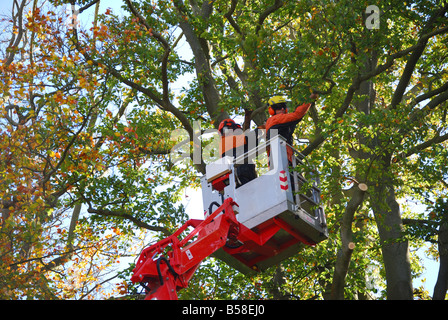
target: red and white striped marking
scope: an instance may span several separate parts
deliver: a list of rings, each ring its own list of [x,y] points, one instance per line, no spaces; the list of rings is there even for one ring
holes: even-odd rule
[[[285,170],[283,170],[279,172],[280,186],[282,190],[288,190],[288,187],[287,174]]]

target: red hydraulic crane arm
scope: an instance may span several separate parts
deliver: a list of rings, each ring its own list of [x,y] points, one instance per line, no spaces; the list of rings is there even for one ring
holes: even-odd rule
[[[276,217],[265,227],[255,232],[237,221],[235,210],[237,205],[232,198],[227,198],[219,208],[204,220],[190,219],[172,235],[143,250],[138,259],[131,278],[132,282],[141,284],[147,291],[146,299],[172,300],[177,299],[177,291],[188,286],[188,283],[203,260],[221,248],[229,254],[233,255],[237,260],[239,254],[252,252],[260,254],[262,258],[276,256],[282,248],[268,241],[281,229],[293,236],[292,244],[298,241],[311,246],[316,244],[294,230],[280,218]],[[179,239],[190,226],[194,228],[185,238]],[[255,258],[250,264],[253,268],[258,258]]]
[[[134,283],[139,283],[143,285],[148,293],[145,299],[177,299],[177,291],[187,286],[189,281],[200,264],[203,260],[225,245],[229,237],[236,237],[242,226],[236,219],[233,207],[237,204],[229,197],[216,211],[204,220],[189,219],[183,226],[170,236],[143,250],[139,258],[133,271],[133,275],[131,279]],[[179,236],[190,227],[195,227],[189,234],[180,241]]]

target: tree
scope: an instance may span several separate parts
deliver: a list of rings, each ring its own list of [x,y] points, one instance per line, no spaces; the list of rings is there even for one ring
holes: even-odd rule
[[[191,150],[198,150],[204,142],[195,123],[201,121],[200,131],[218,126],[223,118],[241,116],[244,128],[263,124],[266,119],[266,101],[271,95],[284,94],[294,103],[304,102],[312,91],[321,97],[298,127],[296,138],[308,138],[310,143],[301,150],[312,167],[318,167],[331,236],[327,242],[306,250],[262,275],[248,279],[213,258],[205,262],[191,286],[197,290],[184,290],[182,298],[245,298],[356,299],[366,298],[413,299],[412,278],[416,275],[418,262],[410,254],[409,247],[421,242],[432,231],[415,233],[403,226],[403,219],[426,220],[400,204],[402,199],[438,199],[446,189],[447,48],[446,2],[421,0],[408,3],[390,0],[373,7],[362,1],[285,1],[277,0],[187,1],[122,1],[123,17],[109,8],[102,10],[99,1],[51,1],[51,6],[14,0],[12,16],[3,22],[10,30],[2,46],[2,87],[1,154],[2,244],[3,297],[87,298],[112,276],[107,274],[119,255],[123,255],[143,229],[156,239],[168,234],[187,218],[183,207],[176,205],[185,187],[198,183],[198,176],[206,169],[204,160],[173,164],[169,156],[176,142],[171,132],[181,128],[188,133]],[[234,289],[230,292],[217,290],[224,282]],[[94,9],[91,25],[81,22]],[[182,79],[188,79],[179,91],[175,86]],[[67,18],[60,10],[66,8],[72,11]],[[76,267],[82,257],[89,265]],[[443,287],[438,286],[437,297],[443,296]],[[372,283],[373,275],[381,280]]]

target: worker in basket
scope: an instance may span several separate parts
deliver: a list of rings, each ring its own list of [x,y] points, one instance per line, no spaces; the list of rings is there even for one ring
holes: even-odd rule
[[[291,147],[293,143],[293,134],[297,125],[308,111],[312,103],[304,103],[296,108],[292,113],[288,113],[287,100],[281,96],[274,96],[268,100],[268,109],[270,116],[266,122],[266,134],[268,141],[275,132],[285,138],[288,144],[287,149],[287,153],[289,164],[292,164],[293,151]],[[318,99],[318,94],[312,93],[309,98],[312,100]],[[272,130],[276,128],[276,131]]]
[[[231,119],[225,119],[219,124],[218,130],[221,136],[219,147],[220,157],[229,156],[236,158],[248,151],[248,140],[240,125]],[[249,158],[245,158],[243,162],[235,164],[237,184],[237,188],[256,178],[256,173],[255,166]]]

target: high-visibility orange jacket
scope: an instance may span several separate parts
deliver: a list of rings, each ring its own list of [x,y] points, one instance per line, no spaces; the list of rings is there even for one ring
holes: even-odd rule
[[[235,157],[235,158],[245,152],[244,147],[246,143],[246,137],[244,133],[237,135],[233,135],[222,136],[220,142],[219,146],[219,150],[220,154],[222,157],[226,155]]]
[[[272,131],[269,130],[273,129],[278,129],[278,134],[284,137],[289,145],[293,144],[292,137],[293,133],[298,123],[308,111],[311,105],[310,103],[304,103],[296,108],[294,112],[289,113],[285,114],[277,114],[272,116],[267,120],[266,125],[266,131],[267,139],[269,139]],[[288,147],[287,149],[288,157],[291,162],[293,152],[292,149]]]

